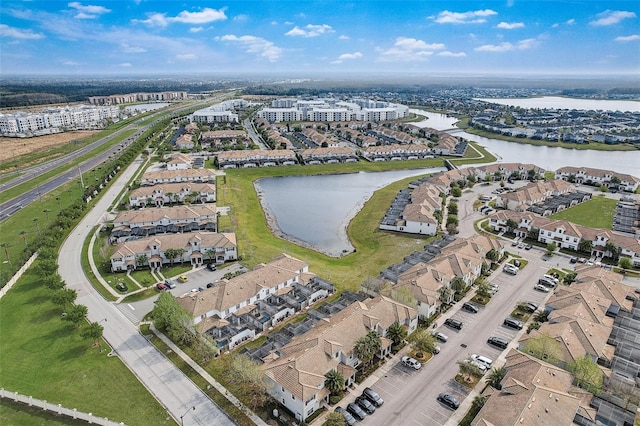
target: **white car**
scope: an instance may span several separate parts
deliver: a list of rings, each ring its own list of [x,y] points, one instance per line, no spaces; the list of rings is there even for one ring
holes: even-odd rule
[[[487,367],[482,363],[481,362],[470,359],[466,359],[468,360],[464,361],[472,365],[478,369],[483,374],[485,374],[487,370]]]
[[[483,355],[471,354],[470,359],[478,362],[484,364],[487,369],[491,368],[493,363],[493,360]]]
[[[448,336],[443,333],[439,332],[433,332],[433,334],[432,335],[438,340],[442,342],[446,342],[448,340]]]
[[[541,284],[536,284],[535,286],[534,284],[534,289],[545,293],[549,292],[549,288]]]
[[[422,366],[422,364],[413,358],[412,358],[408,356],[403,356],[401,360],[403,364],[416,370],[419,370]]]

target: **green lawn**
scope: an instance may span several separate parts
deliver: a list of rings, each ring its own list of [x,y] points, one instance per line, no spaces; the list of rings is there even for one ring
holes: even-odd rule
[[[550,216],[553,219],[560,219],[588,227],[604,229],[612,229],[613,221],[617,200],[599,196],[596,195],[589,201]]]
[[[107,351],[100,352],[91,346],[91,341],[82,338],[79,330],[60,318],[61,309],[50,301],[51,291],[39,284],[37,276],[28,271],[0,301],[0,334],[2,338],[2,355],[0,359],[0,387],[94,414],[131,425],[153,424],[158,425],[171,425],[175,423],[123,363],[116,357],[107,357]],[[12,422],[15,416],[3,405],[0,417]],[[34,424],[36,417],[21,424]]]

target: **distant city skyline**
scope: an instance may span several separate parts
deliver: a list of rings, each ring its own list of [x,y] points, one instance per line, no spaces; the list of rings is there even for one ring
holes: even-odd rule
[[[312,2],[276,1],[224,1],[220,2],[131,0],[109,1],[31,1],[3,0],[0,23],[0,74],[5,75],[146,75],[210,73],[250,73],[304,75],[323,73],[375,73],[390,72],[418,75],[640,75],[640,2],[634,1],[451,1],[332,1]]]

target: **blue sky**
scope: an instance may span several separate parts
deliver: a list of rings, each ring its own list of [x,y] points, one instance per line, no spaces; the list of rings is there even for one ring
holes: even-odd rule
[[[120,0],[104,1],[31,1],[3,0],[0,15],[0,70],[1,74],[103,74],[282,73],[299,76],[315,73],[408,73],[412,75],[501,74],[512,76],[535,74],[591,75],[596,74],[640,74],[640,2],[636,1],[416,1],[185,1]]]

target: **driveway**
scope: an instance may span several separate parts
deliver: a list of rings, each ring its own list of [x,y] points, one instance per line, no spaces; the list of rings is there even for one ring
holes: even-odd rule
[[[499,290],[491,301],[476,314],[458,310],[462,302],[438,319],[438,329],[449,337],[447,343],[440,343],[441,352],[435,356],[419,371],[411,370],[399,363],[392,368],[371,387],[385,399],[385,404],[372,415],[367,417],[361,424],[376,425],[392,424],[415,425],[444,425],[454,412],[437,400],[438,393],[444,392],[455,395],[461,402],[471,391],[453,380],[458,371],[456,361],[465,359],[472,353],[488,356],[500,366],[505,360],[500,358],[506,352],[485,343],[490,336],[499,336],[511,341],[510,347],[515,347],[517,339],[524,332],[504,327],[503,321],[520,301],[531,301],[542,306],[550,293],[543,293],[533,290],[533,284],[554,265],[542,260],[542,251],[533,249],[522,254],[530,263],[515,276],[506,274],[500,269],[492,274],[490,282],[499,285]],[[443,325],[445,318],[455,318],[464,322],[463,330],[456,330]]]

